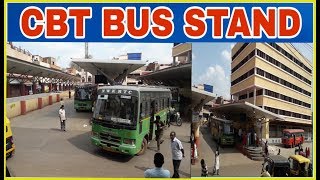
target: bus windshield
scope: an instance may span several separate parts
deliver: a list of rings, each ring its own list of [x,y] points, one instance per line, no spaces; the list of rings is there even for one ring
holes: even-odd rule
[[[86,88],[78,88],[77,90],[76,88],[75,95],[75,99],[78,100],[91,100],[93,98],[93,94],[92,89]]]
[[[292,137],[292,134],[291,134],[287,132],[286,131],[283,135],[284,138],[288,138]]]
[[[101,119],[109,121],[112,121],[116,123],[121,123],[133,125],[136,124],[137,120],[137,112],[138,98],[134,96],[121,95],[117,94],[110,94],[108,95],[99,95],[97,102],[96,100],[95,110],[93,116],[93,117],[97,119]]]

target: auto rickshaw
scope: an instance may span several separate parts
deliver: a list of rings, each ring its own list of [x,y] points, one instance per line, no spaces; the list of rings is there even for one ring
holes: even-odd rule
[[[268,171],[271,177],[288,177],[290,172],[290,165],[289,160],[281,155],[269,155],[271,156],[267,156],[264,160],[264,162],[262,165],[262,169],[261,174],[263,174],[263,172]]]
[[[6,130],[6,134],[5,132],[6,136],[6,158],[8,158],[12,157],[13,154],[15,150],[15,145],[13,141],[13,136],[11,128],[10,120],[6,117],[5,116]]]
[[[290,176],[295,177],[307,177],[311,175],[309,174],[313,174],[308,171],[312,171],[312,169],[310,165],[311,163],[310,159],[304,157],[300,155],[292,155],[288,158],[290,165]]]

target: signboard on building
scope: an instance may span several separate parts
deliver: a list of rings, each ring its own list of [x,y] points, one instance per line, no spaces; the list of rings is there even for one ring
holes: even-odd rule
[[[204,84],[204,91],[206,91],[212,93],[213,93],[213,86],[212,85]]]

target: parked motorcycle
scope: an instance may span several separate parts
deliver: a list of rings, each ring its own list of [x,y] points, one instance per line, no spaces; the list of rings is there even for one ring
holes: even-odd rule
[[[171,124],[175,122],[177,126],[181,126],[182,124],[182,120],[179,112],[175,111],[174,113],[170,115],[169,120],[168,127],[170,127],[170,123]]]

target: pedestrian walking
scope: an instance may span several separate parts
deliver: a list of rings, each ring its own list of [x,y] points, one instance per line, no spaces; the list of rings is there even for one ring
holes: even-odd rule
[[[215,160],[214,165],[213,176],[216,172],[217,174],[218,175],[219,175],[219,171],[220,161],[219,153],[220,155],[219,150],[219,149],[218,147],[215,153]]]
[[[155,132],[156,136],[157,146],[157,150],[160,151],[160,144],[164,143],[163,142],[162,138],[163,134],[163,130],[165,126],[165,124],[161,121],[160,120],[160,116],[156,116],[156,120],[155,123],[157,128],[156,130],[156,134]]]
[[[64,106],[64,101],[62,97],[60,100],[60,106]]]
[[[173,161],[174,173],[172,177],[173,178],[179,178],[179,169],[182,158],[185,158],[184,151],[182,144],[180,140],[176,138],[176,134],[173,130],[170,134],[171,144],[172,157]]]
[[[147,178],[170,178],[170,171],[162,167],[164,163],[164,156],[160,153],[156,153],[154,156],[154,163],[155,167],[151,169],[147,169],[144,173],[144,177]]]
[[[268,156],[269,155],[268,150],[268,141],[266,139],[265,146],[265,155]]]
[[[60,120],[61,128],[62,131],[66,131],[66,127],[65,129],[66,123],[65,125],[66,121],[66,116],[64,106],[63,104],[60,108],[59,113]]]
[[[71,91],[69,89],[69,99],[71,99]]]
[[[205,159],[201,159],[201,170],[202,168],[201,173],[201,177],[208,177],[208,169],[206,164],[204,160]]]

